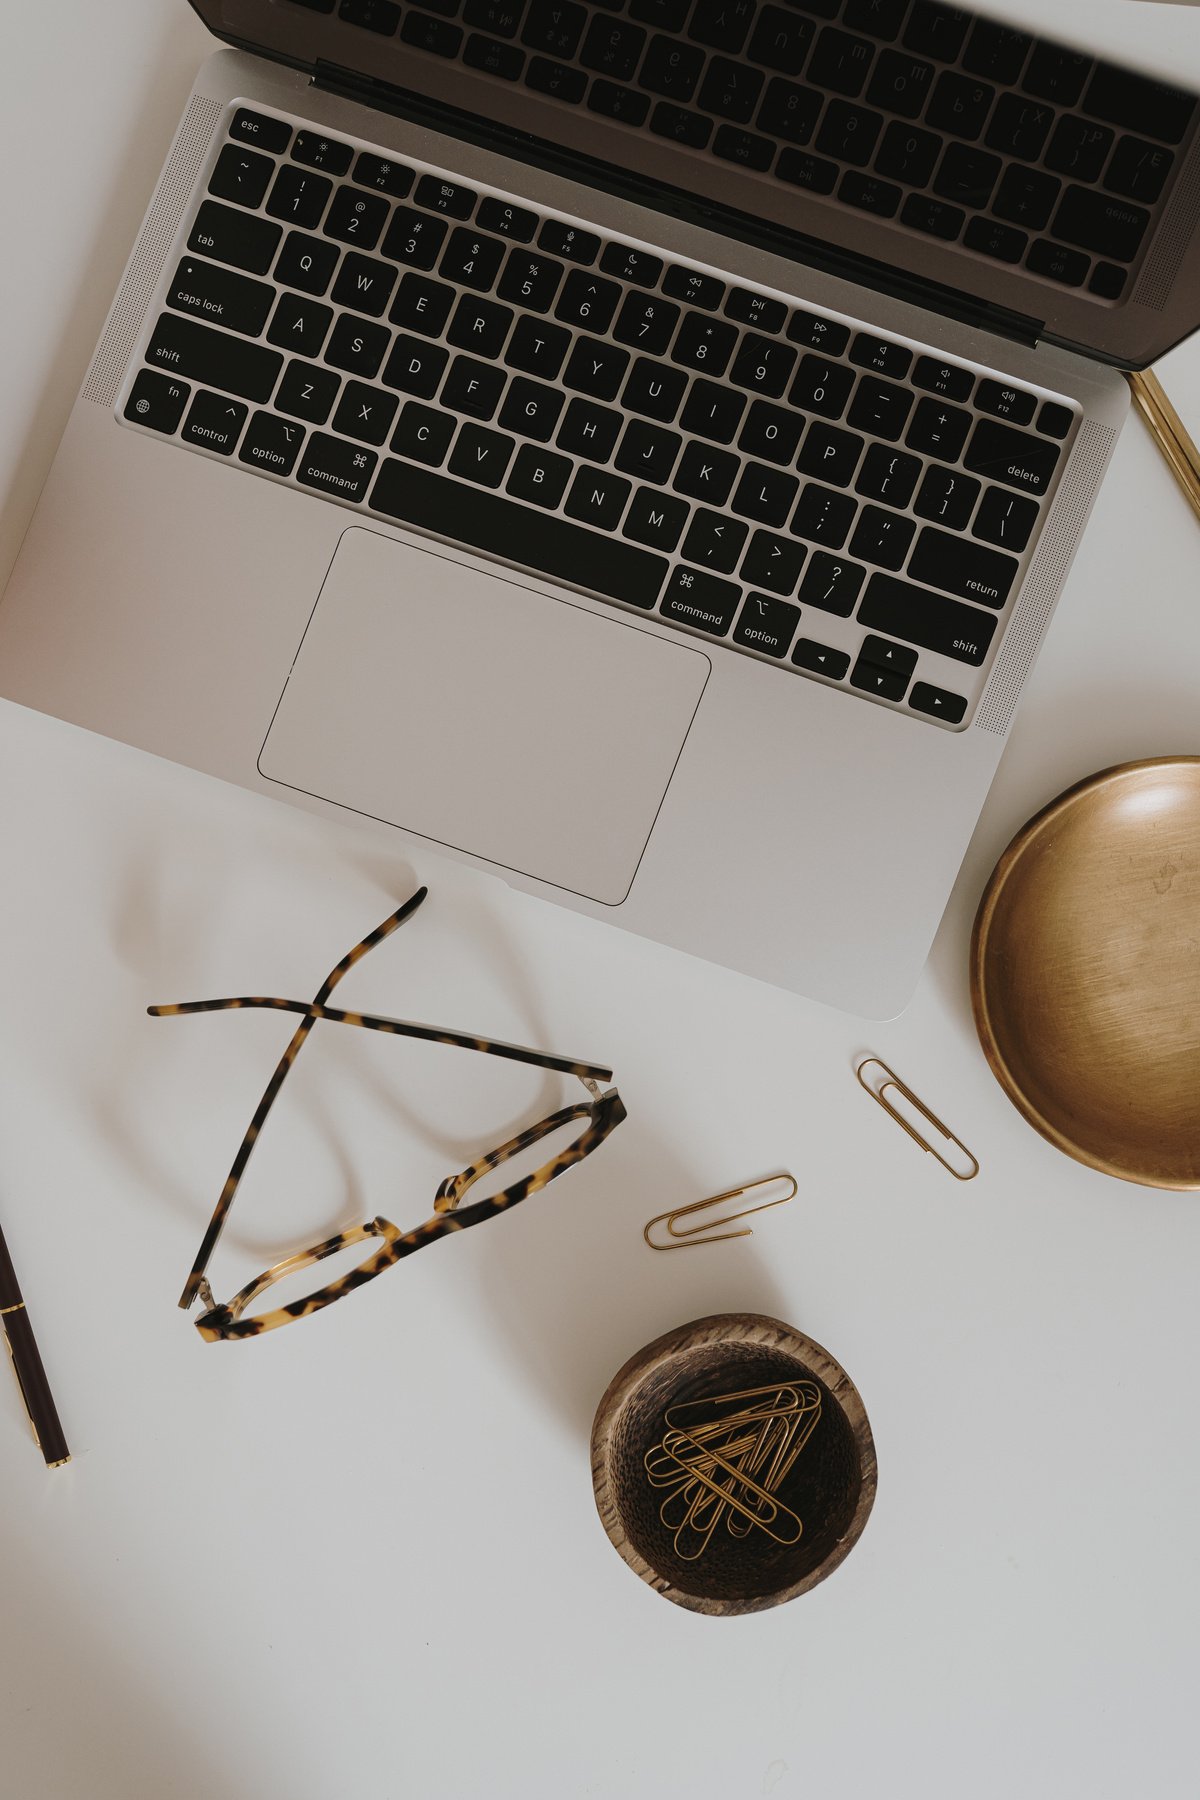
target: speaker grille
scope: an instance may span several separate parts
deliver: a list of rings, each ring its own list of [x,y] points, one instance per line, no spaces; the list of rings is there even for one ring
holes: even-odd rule
[[[223,110],[221,103],[197,94],[192,98],[156,190],[133,255],[91,365],[82,396],[108,408],[113,405],[133,346],[141,329],[147,303],[159,281],[165,257],[177,231],[180,217]]]
[[[1155,232],[1152,246],[1131,297],[1131,303],[1161,311],[1168,299],[1181,263],[1200,218],[1200,157],[1193,156],[1160,228]]]
[[[975,723],[979,728],[999,734],[1006,732],[1020,693],[1042,639],[1048,620],[1081,534],[1117,434],[1113,428],[1093,420],[1084,421],[1049,528],[1040,542],[1031,573],[985,690]]]

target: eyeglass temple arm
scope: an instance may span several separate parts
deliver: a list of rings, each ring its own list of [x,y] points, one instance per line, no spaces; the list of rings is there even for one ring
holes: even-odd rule
[[[303,1017],[297,1027],[264,1092],[236,1155],[178,1304],[185,1310],[193,1304],[251,1153],[284,1079],[315,1022],[315,1017]],[[427,897],[428,887],[421,886],[373,931],[345,955],[332,969],[315,996],[314,1004],[323,1005],[337,984],[352,966],[414,913]],[[176,1008],[150,1008],[151,1015],[180,1010]]]
[[[309,1022],[321,1019],[481,1052],[566,1074],[575,1075],[584,1080],[609,1081],[613,1071],[604,1065],[556,1056],[502,1041],[389,1017],[344,1011],[319,1002],[307,1003],[277,997],[239,996],[148,1007],[151,1016],[177,1016],[224,1010],[262,1008],[301,1014]]]

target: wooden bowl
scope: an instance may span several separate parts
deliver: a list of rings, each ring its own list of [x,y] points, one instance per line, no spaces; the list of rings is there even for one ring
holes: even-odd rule
[[[621,1557],[656,1591],[688,1610],[724,1617],[753,1612],[784,1603],[816,1585],[841,1563],[861,1534],[875,1498],[877,1463],[863,1401],[847,1374],[826,1350],[787,1324],[759,1315],[731,1314],[705,1317],[662,1336],[635,1355],[615,1376],[598,1407],[592,1431],[593,1481],[601,1522]],[[745,1460],[748,1439],[762,1445],[757,1462]],[[753,1438],[766,1428],[776,1435],[767,1440]],[[753,1486],[738,1479],[749,1468]]]

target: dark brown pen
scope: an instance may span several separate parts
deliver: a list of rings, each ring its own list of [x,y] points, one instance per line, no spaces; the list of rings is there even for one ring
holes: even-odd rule
[[[0,1323],[3,1327],[14,1368],[37,1443],[48,1467],[58,1467],[70,1461],[70,1455],[8,1250],[0,1230]]]

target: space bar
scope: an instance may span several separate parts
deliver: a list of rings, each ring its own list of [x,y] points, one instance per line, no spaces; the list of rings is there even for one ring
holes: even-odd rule
[[[407,463],[391,459],[384,461],[368,505],[385,515],[581,587],[649,610],[655,604],[667,567],[666,559],[476,488],[469,487]]]

